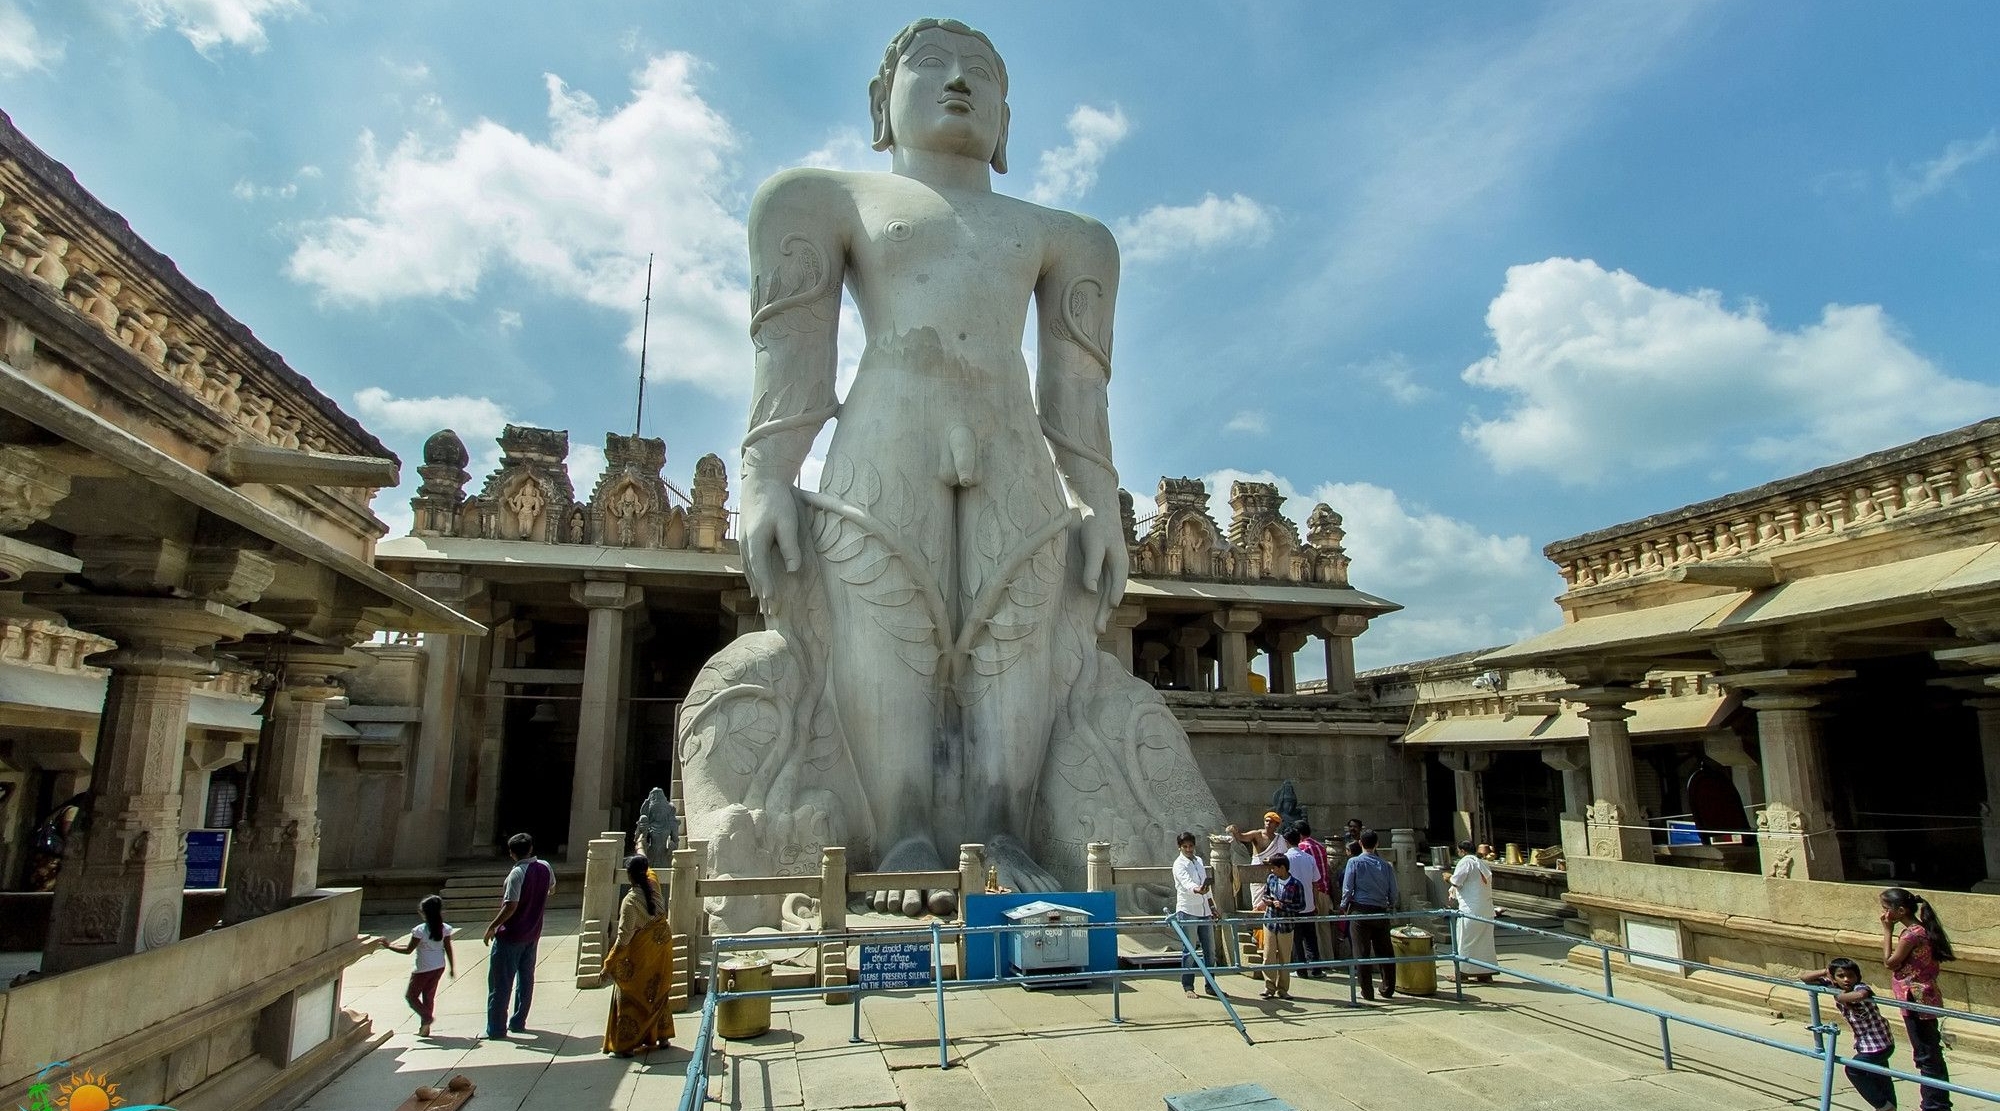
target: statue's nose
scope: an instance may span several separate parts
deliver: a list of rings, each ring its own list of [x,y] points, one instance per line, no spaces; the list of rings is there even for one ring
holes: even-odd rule
[[[955,73],[945,86],[945,90],[969,93],[970,87],[962,73]]]

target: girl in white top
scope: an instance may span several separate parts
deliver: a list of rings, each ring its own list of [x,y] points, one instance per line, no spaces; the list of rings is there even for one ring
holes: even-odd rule
[[[386,948],[399,953],[415,953],[415,962],[405,999],[420,1020],[418,1037],[430,1036],[439,982],[449,968],[452,977],[456,978],[455,959],[451,943],[456,929],[443,921],[443,903],[440,896],[432,895],[422,900],[419,908],[425,922],[412,929],[407,937],[386,943]]]

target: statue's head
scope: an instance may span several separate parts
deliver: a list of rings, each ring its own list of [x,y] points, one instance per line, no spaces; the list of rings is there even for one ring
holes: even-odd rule
[[[997,50],[984,34],[954,19],[923,18],[909,24],[890,42],[877,75],[869,84],[874,150],[888,150],[897,144],[985,158],[999,174],[1007,172],[1006,145],[1009,117],[1006,68]]]

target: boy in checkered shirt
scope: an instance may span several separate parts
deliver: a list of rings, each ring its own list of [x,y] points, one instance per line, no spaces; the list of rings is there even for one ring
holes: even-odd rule
[[[1801,979],[1808,984],[1829,984],[1836,989],[1835,1000],[1838,1009],[1853,1031],[1855,1040],[1853,1059],[1885,1068],[1895,1047],[1890,1028],[1879,1012],[1872,989],[1862,981],[1859,965],[1845,956],[1831,959],[1826,970],[1809,973]],[[1875,1111],[1892,1111],[1898,1106],[1892,1079],[1886,1075],[1857,1069],[1850,1065],[1845,1070],[1857,1092]]]

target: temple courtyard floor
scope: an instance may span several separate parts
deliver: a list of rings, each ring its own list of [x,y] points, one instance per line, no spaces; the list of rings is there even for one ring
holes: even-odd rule
[[[1679,1024],[1673,1026],[1674,1069],[1662,1067],[1656,1018],[1521,981],[1468,986],[1461,1004],[1442,982],[1440,994],[1349,1007],[1345,979],[1294,980],[1293,1003],[1261,1002],[1258,981],[1238,975],[1224,981],[1256,1044],[1246,1046],[1212,999],[1187,1000],[1173,979],[1127,982],[1120,1000],[1125,1025],[1113,1026],[1107,987],[1030,992],[1014,987],[952,991],[947,1004],[952,1068],[939,1070],[932,995],[870,997],[863,1006],[863,1044],[850,1044],[851,1009],[811,1000],[777,1002],[770,1032],[750,1042],[715,1040],[709,1091],[713,1106],[737,1108],[1090,1111],[1159,1111],[1165,1095],[1253,1082],[1303,1111],[1508,1108],[1589,1111],[1733,1111],[1817,1106],[1818,1062]],[[303,1105],[309,1111],[393,1111],[417,1087],[463,1073],[478,1086],[468,1111],[612,1111],[671,1108],[680,1100],[698,1013],[677,1016],[676,1044],[647,1058],[620,1060],[600,1053],[609,991],[574,987],[576,911],[550,914],[528,1033],[505,1043],[479,1041],[485,1002],[486,953],[471,922],[457,948],[459,976],[444,985],[433,1036],[422,1040],[402,999],[410,958],[378,951],[347,971],[342,1000],[391,1036]],[[1619,996],[1768,1037],[1810,1045],[1804,1022],[1680,1000],[1650,985],[1620,980]],[[1502,939],[1502,964],[1541,977],[1592,987],[1595,975],[1563,963],[1561,943]],[[1981,1059],[1952,1057],[1955,1081],[2000,1091],[2000,1070]],[[399,918],[368,920],[363,927],[394,937],[414,923]],[[1844,1078],[1838,1077],[1835,1107],[1864,1108]],[[1903,1107],[1919,1103],[1913,1085],[1898,1085]],[[1910,1068],[1906,1040],[1899,1036],[1895,1066]]]

